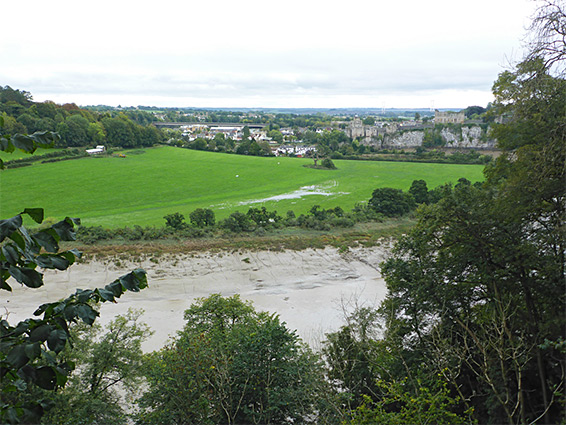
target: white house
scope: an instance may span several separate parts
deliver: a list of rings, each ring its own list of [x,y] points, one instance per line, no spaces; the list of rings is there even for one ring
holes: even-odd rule
[[[105,147],[103,145],[99,145],[95,147],[97,148],[91,149],[87,149],[86,152],[91,155],[103,153],[105,151]]]

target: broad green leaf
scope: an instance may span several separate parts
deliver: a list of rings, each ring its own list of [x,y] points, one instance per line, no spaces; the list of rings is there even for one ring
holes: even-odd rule
[[[40,267],[45,268],[52,269],[65,270],[69,267],[69,263],[65,257],[55,254],[42,254],[36,257],[36,262]]]
[[[29,321],[27,318],[26,320],[19,322],[12,332],[12,335],[16,337],[21,335],[25,333],[29,330]]]
[[[115,281],[105,286],[104,290],[105,289],[113,293],[115,297],[119,298],[123,293],[123,290],[122,285],[119,280],[115,280]]]
[[[57,383],[58,387],[62,387],[66,384],[68,375],[75,367],[74,363],[70,362],[67,362],[62,364],[55,368]]]
[[[141,289],[147,287],[147,280],[145,271],[142,269],[137,269],[119,278],[120,282],[125,289],[135,292],[137,292]]]
[[[11,218],[3,220],[0,220],[0,242],[4,241],[5,238],[9,236],[15,231],[21,228],[23,221],[21,216],[19,214]]]
[[[42,208],[25,208],[23,212],[19,213],[22,214],[28,214],[36,223],[40,224],[43,222],[44,216],[44,209]]]
[[[33,153],[36,149],[36,142],[29,136],[17,133],[17,134],[12,135],[11,141],[15,147],[25,152],[29,153]]]
[[[25,365],[29,360],[28,356],[26,354],[25,345],[20,344],[13,347],[8,354],[5,360],[16,369],[19,369]]]
[[[0,150],[8,153],[12,153],[14,150],[15,149],[13,145],[8,137],[1,137],[0,135]]]
[[[58,241],[61,239],[55,230],[51,228],[48,228],[34,234],[34,237],[36,240],[46,251],[54,253],[58,251],[59,249]]]
[[[140,289],[144,289],[144,288],[148,287],[147,276],[147,272],[143,269],[140,268],[136,269],[132,272],[138,281],[138,285]]]
[[[37,288],[43,286],[43,275],[35,270],[31,269],[14,266],[10,266],[8,270],[12,277],[14,277],[18,282],[31,288]]]
[[[28,253],[27,258],[31,261],[33,261],[33,254],[38,254],[40,250],[40,246],[34,238],[27,231],[26,227],[22,226],[19,229],[24,239],[25,243],[25,248],[22,249]]]
[[[36,358],[41,356],[41,347],[39,342],[34,342],[36,343],[26,344],[25,347],[25,353],[30,360],[32,360]]]
[[[20,258],[20,256],[17,250],[13,244],[7,244],[9,245],[4,245],[2,248],[2,253],[6,261],[11,265],[16,266]]]
[[[86,323],[90,325],[92,325],[96,319],[99,315],[100,314],[89,305],[87,304],[82,304],[78,306],[77,307],[77,315]]]
[[[46,148],[53,147],[56,141],[60,140],[59,134],[48,131],[43,131],[39,132],[36,132],[29,136],[41,147]]]
[[[25,246],[25,241],[22,235],[18,232],[14,232],[8,237],[15,242],[22,251],[25,250],[26,244]]]
[[[78,219],[73,219],[66,217],[65,219],[55,224],[51,227],[59,236],[61,241],[74,241],[76,238],[76,234],[74,228],[75,224],[76,224]]]
[[[0,289],[6,290],[11,292],[12,290],[12,289],[6,282],[6,281],[9,277],[10,276],[8,272],[4,273],[4,270],[2,270],[2,274],[0,278]]]
[[[48,348],[57,353],[58,353],[64,349],[67,340],[67,336],[66,332],[60,329],[53,329],[50,333],[47,339]]]
[[[48,390],[52,390],[56,388],[57,384],[57,375],[53,368],[48,366],[43,366],[36,369],[36,377],[35,384],[44,389]]]
[[[81,252],[76,249],[72,249],[70,250],[61,252],[59,255],[64,257],[69,263],[69,265],[73,265],[77,258],[81,258],[82,254]]]
[[[115,300],[115,298],[113,292],[109,290],[102,288],[101,288],[97,290],[97,292],[101,298],[105,301],[117,302]]]
[[[47,339],[50,333],[53,328],[51,325],[45,324],[34,329],[30,334],[29,338],[31,342],[45,342]]]
[[[54,307],[53,303],[45,303],[47,304],[43,304],[38,307],[33,314],[36,316],[38,316],[46,312],[48,312],[48,315],[51,315],[52,312]]]
[[[10,266],[8,270],[12,277],[13,277],[20,283],[31,288],[37,288],[43,286],[43,275],[35,270],[27,268],[20,267],[14,266]]]
[[[84,303],[90,300],[94,292],[94,291],[89,289],[85,290],[81,289],[77,289],[76,293],[75,294],[77,298],[77,299],[80,303]]]

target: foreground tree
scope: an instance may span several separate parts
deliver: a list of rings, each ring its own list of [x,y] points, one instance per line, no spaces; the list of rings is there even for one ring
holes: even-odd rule
[[[148,390],[141,398],[137,422],[145,424],[226,423],[248,423],[265,424],[304,423],[313,417],[321,375],[317,359],[307,347],[301,343],[295,333],[288,330],[277,316],[255,311],[251,305],[240,300],[238,296],[224,298],[216,294],[200,300],[185,312],[186,325],[170,345],[148,357],[146,371]]]
[[[126,403],[139,395],[139,388],[142,383],[141,369],[143,356],[140,344],[152,334],[147,326],[139,321],[142,311],[129,309],[125,315],[119,315],[104,328],[97,325],[90,326],[82,324],[73,325],[71,329],[74,345],[72,349],[68,348],[62,353],[68,361],[72,361],[76,366],[65,388],[57,393],[54,406],[43,419],[43,423],[88,424],[105,423],[126,424],[128,415],[124,408]]]

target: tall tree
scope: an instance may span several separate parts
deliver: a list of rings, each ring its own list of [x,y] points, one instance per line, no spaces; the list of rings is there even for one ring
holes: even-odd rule
[[[557,423],[565,420],[563,410],[566,366],[564,337],[566,330],[566,319],[563,313],[566,302],[566,239],[564,231],[566,224],[566,82],[560,74],[552,75],[551,67],[561,66],[561,60],[553,61],[534,53],[512,71],[503,72],[492,88],[496,99],[492,110],[501,118],[492,131],[504,153],[486,169],[487,182],[482,188],[460,183],[452,190],[445,190],[443,199],[436,205],[421,209],[417,226],[397,245],[395,253],[382,268],[390,291],[382,310],[387,320],[387,338],[399,347],[401,357],[412,366],[442,374],[466,403],[475,408],[475,415],[481,422],[512,423]],[[558,24],[556,33],[565,48]]]

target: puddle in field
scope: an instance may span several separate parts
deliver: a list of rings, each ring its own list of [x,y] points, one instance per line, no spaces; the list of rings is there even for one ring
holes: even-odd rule
[[[236,206],[242,206],[268,202],[273,201],[277,202],[283,200],[299,199],[306,196],[314,196],[312,195],[325,196],[339,195],[350,194],[347,192],[333,192],[332,189],[338,186],[338,181],[329,181],[327,184],[321,185],[304,186],[295,191],[272,196],[265,198],[255,199],[238,202]],[[224,209],[232,206],[235,204],[226,203],[225,203],[212,206],[218,209]]]
[[[304,186],[295,191],[260,199],[249,200],[238,203],[238,205],[247,205],[272,201],[277,201],[293,199],[299,199],[303,197],[316,195],[321,196],[328,196],[340,194],[348,194],[345,192],[332,192],[331,189],[337,187],[338,183],[336,181],[332,181],[325,185],[320,185]]]

